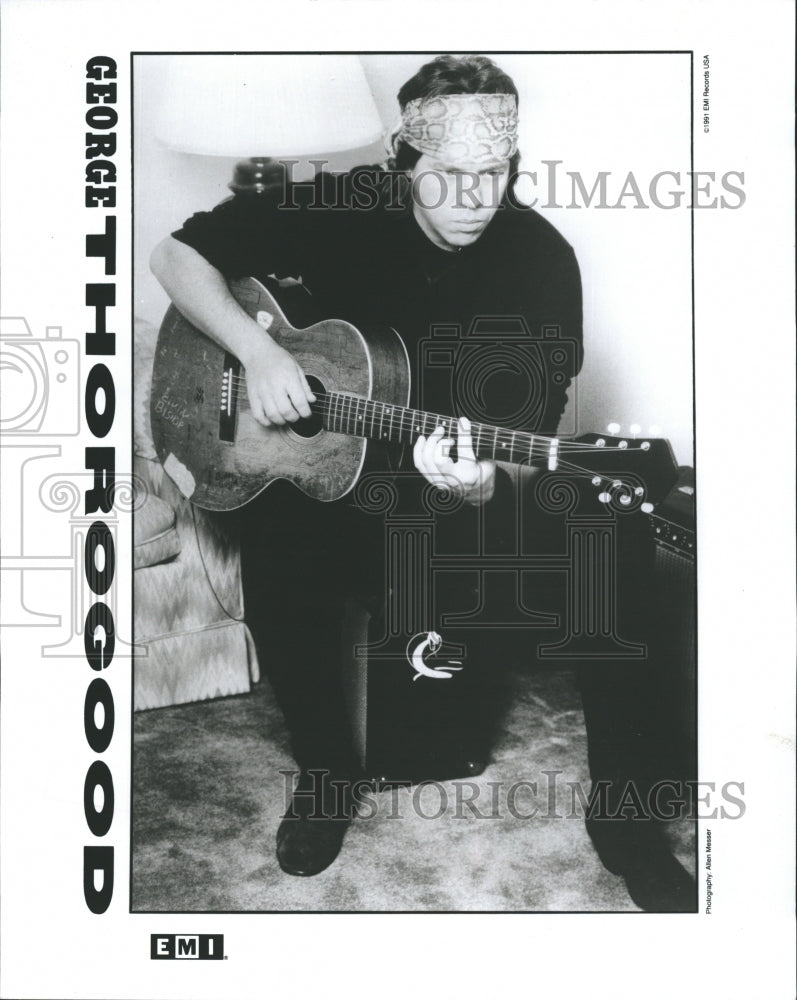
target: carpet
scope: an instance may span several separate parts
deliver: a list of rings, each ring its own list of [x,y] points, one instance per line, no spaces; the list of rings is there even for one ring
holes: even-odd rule
[[[584,722],[572,672],[557,669],[507,670],[505,680],[508,709],[486,770],[478,777],[381,791],[368,795],[333,867],[313,878],[295,878],[280,872],[274,852],[275,832],[285,807],[286,771],[295,771],[284,724],[267,682],[256,685],[252,694],[137,713],[134,719],[132,862],[131,900],[133,912],[394,911],[467,911],[616,912],[637,910],[620,878],[604,870],[587,836],[578,802],[568,782],[579,782],[589,791]],[[683,819],[666,824],[673,852],[690,872],[695,873],[695,824]]]

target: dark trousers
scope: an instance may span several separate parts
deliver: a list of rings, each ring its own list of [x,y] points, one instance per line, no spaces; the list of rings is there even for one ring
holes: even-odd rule
[[[370,522],[343,503],[326,504],[310,500],[286,483],[276,482],[243,510],[242,575],[247,621],[253,634],[262,666],[271,684],[290,731],[294,756],[301,769],[320,768],[341,776],[354,775],[357,769],[341,682],[341,631],[346,599],[369,590],[368,549]]]
[[[288,484],[276,483],[243,510],[242,568],[247,620],[253,632],[264,669],[274,689],[292,737],[294,755],[301,769],[320,768],[342,775],[358,773],[341,682],[341,628],[346,600],[354,598],[377,614],[384,599],[384,522],[379,515],[366,514],[343,502],[324,504],[309,500]],[[656,595],[653,586],[653,543],[645,517],[641,515],[616,517],[612,530],[615,623],[618,639],[645,646],[645,656],[635,659],[578,659],[558,662],[576,667],[587,728],[590,775],[593,782],[609,782],[614,805],[631,780],[643,799],[656,782],[676,777],[680,761],[670,671],[662,655],[656,624]],[[505,488],[491,503],[491,553],[517,546],[517,532],[506,532],[507,526],[523,522],[523,548],[530,553],[562,554],[568,547],[568,516],[545,510],[521,495],[522,517],[516,515],[518,497]],[[566,589],[560,575],[559,586],[551,586],[551,573],[525,574],[525,606],[558,614],[567,631],[569,611],[562,606]],[[490,721],[485,699],[472,698],[481,718]],[[497,656],[483,676],[490,677],[503,659]],[[477,637],[469,644],[478,658],[481,646]],[[529,645],[540,642],[540,632],[531,631]]]

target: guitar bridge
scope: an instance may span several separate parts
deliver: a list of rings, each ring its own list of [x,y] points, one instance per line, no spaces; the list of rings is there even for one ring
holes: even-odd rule
[[[227,442],[234,442],[238,397],[241,388],[240,371],[241,367],[240,363],[233,355],[226,353],[224,359],[224,364],[222,376],[219,421],[219,440]]]

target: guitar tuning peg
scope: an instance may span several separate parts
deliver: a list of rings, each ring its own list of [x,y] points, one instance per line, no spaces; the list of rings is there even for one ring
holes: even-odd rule
[[[607,432],[612,435],[617,435],[620,431],[621,427],[620,423],[612,422],[607,425]]]
[[[648,514],[652,513],[654,509],[654,504],[647,502],[641,504],[640,508],[642,512]]]
[[[635,437],[641,432],[641,425],[637,423],[632,423],[629,428],[629,431],[632,436]]]
[[[659,425],[654,424],[650,426],[649,431],[650,436],[655,437],[659,437],[661,433],[661,429]]]

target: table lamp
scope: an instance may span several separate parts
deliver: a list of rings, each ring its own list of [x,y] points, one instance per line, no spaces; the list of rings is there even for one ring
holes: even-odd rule
[[[358,56],[224,54],[171,56],[155,130],[156,137],[176,152],[241,158],[229,187],[238,194],[259,194],[284,181],[284,167],[275,158],[328,154],[364,147],[382,137],[383,126]]]

